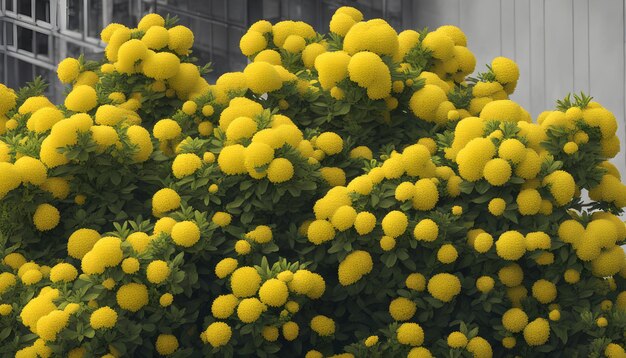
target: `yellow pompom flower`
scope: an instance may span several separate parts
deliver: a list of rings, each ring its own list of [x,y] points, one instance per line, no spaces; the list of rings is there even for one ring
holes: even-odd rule
[[[227,324],[223,322],[212,322],[207,328],[204,333],[206,340],[210,345],[216,348],[226,345],[230,340],[232,335],[232,331],[231,327]]]
[[[415,227],[413,233],[416,240],[422,241],[431,242],[437,239],[439,232],[439,228],[437,224],[433,220],[429,219],[422,219]]]
[[[282,48],[291,53],[298,53],[302,52],[306,45],[306,42],[304,38],[298,35],[289,35],[285,40],[282,46]]]
[[[335,235],[335,230],[333,226],[329,221],[325,220],[316,220],[311,222],[307,230],[307,236],[308,240],[316,245],[319,245],[325,242],[333,239]]]
[[[237,260],[232,258],[227,258],[223,259],[219,262],[218,263],[215,268],[215,273],[218,278],[222,279],[228,276],[229,275],[237,268],[238,264]]]
[[[502,324],[509,332],[516,333],[520,332],[527,326],[528,322],[528,317],[526,313],[522,309],[518,308],[512,308],[506,311],[502,317]]]
[[[13,167],[18,173],[23,183],[29,183],[35,185],[41,185],[46,181],[47,177],[47,170],[44,164],[40,160],[27,156],[23,156],[16,160]]]
[[[80,85],[73,88],[72,90],[67,96],[64,103],[65,107],[70,110],[76,112],[86,112],[96,107],[97,103],[97,95],[95,90],[93,87],[86,85]]]
[[[60,263],[51,268],[50,274],[50,280],[53,282],[70,282],[77,278],[78,273],[75,267],[68,263]]]
[[[385,21],[381,19],[375,19],[354,24],[346,34],[343,43],[343,50],[352,55],[362,51],[370,51],[380,55],[386,55],[393,56],[399,47],[398,36],[395,30]]]
[[[357,214],[354,223],[354,227],[359,235],[365,235],[371,232],[374,228],[376,224],[376,217],[372,213],[364,211]]]
[[[0,316],[8,316],[12,311],[13,310],[11,305],[7,304],[0,304]]]
[[[506,203],[504,199],[500,198],[495,198],[490,200],[488,206],[488,210],[491,214],[495,216],[499,216],[503,214],[506,208]]]
[[[578,143],[573,142],[569,141],[571,142],[567,142],[563,147],[563,152],[569,155],[573,154],[577,152],[579,148],[577,144]]]
[[[258,320],[262,313],[265,309],[265,305],[258,299],[256,297],[252,298],[246,298],[242,300],[238,305],[237,310],[237,316],[241,322],[246,323],[252,323]]]
[[[7,254],[2,261],[2,263],[10,267],[14,270],[18,270],[22,265],[26,263],[26,259],[23,255],[19,253],[13,252],[14,253]]]
[[[219,227],[224,227],[229,226],[232,220],[232,216],[228,213],[224,212],[216,212],[211,219],[213,223]]]
[[[379,56],[373,52],[363,51],[355,54],[350,60],[348,66],[348,72],[351,80],[357,83],[358,85],[367,89],[368,97],[372,99],[382,99],[389,96],[391,91],[391,75],[389,69]]]
[[[315,142],[316,147],[322,150],[325,154],[330,155],[334,155],[340,153],[343,149],[343,139],[337,134],[333,132],[324,132],[318,136]]]
[[[180,60],[175,54],[168,52],[151,53],[149,49],[148,54],[142,63],[142,71],[146,76],[156,80],[164,80],[169,79],[177,75],[181,67]]]
[[[246,168],[244,162],[245,155],[244,154],[246,148],[241,145],[237,144],[235,145],[230,145],[223,148],[218,156],[217,162],[222,172],[228,175],[234,175],[246,173]]]
[[[259,297],[263,303],[269,306],[275,307],[279,307],[285,304],[288,298],[289,293],[286,283],[278,279],[270,279],[263,283],[259,290]]]
[[[531,322],[525,327],[523,332],[524,338],[526,342],[529,346],[539,346],[545,344],[548,340],[550,336],[550,328],[549,321],[543,318],[537,318]]]
[[[20,186],[21,182],[21,176],[18,171],[13,164],[5,162],[0,162],[0,172],[4,173],[0,178],[0,199],[4,197],[7,193],[15,189]]]
[[[237,269],[232,273],[231,278],[231,289],[234,295],[240,298],[244,298],[254,296],[260,288],[261,278],[256,269],[248,266],[244,266]]]
[[[435,298],[441,301],[445,302],[449,302],[456,296],[461,292],[461,285],[460,281],[457,276],[447,273],[440,273],[433,276],[428,282],[427,288],[430,294]]]
[[[231,294],[217,296],[211,306],[211,311],[214,317],[220,319],[225,319],[229,317],[234,313],[235,309],[239,303],[239,299],[235,295]]]
[[[255,57],[254,55],[254,61],[257,62],[265,62],[269,63],[273,65],[281,65],[282,61],[280,53],[274,50],[267,49],[267,50],[260,51]],[[244,79],[245,81],[245,77],[244,75]],[[241,87],[243,86],[238,86]]]
[[[73,82],[78,76],[80,72],[80,64],[78,60],[74,58],[68,57],[63,60],[58,64],[57,69],[57,74],[59,79],[61,83],[68,84]]]
[[[562,170],[557,170],[545,177],[542,184],[549,187],[550,192],[554,198],[558,206],[562,206],[568,203],[573,199],[576,189],[576,184],[571,174]]]
[[[379,337],[375,335],[371,336],[369,336],[369,337],[365,339],[364,343],[366,347],[371,347],[375,345],[379,342]]]
[[[178,349],[179,345],[178,339],[174,335],[168,334],[160,334],[157,338],[155,345],[155,347],[158,353],[163,356],[172,354]]]
[[[121,308],[132,312],[136,312],[148,304],[148,300],[149,300],[147,287],[145,285],[137,283],[129,283],[121,286],[118,290],[116,294],[116,300],[118,304]]]
[[[487,293],[491,291],[494,287],[495,283],[495,281],[492,277],[486,276],[480,276],[476,281],[476,287],[479,291],[483,293]]]
[[[308,69],[312,69],[314,66],[316,58],[321,54],[326,52],[326,48],[323,44],[319,43],[311,43],[305,47],[302,51],[301,56],[303,63]]]
[[[534,215],[538,213],[541,208],[542,199],[539,192],[535,189],[529,189],[523,189],[518,195],[516,200],[520,214],[525,215]]]
[[[180,208],[181,198],[175,190],[169,188],[165,188],[161,189],[154,194],[152,200],[152,206],[154,211],[158,213],[164,213]]]
[[[392,317],[395,321],[406,321],[412,318],[416,312],[417,308],[416,304],[412,301],[404,297],[400,297],[395,299],[390,303],[389,308],[389,312]]]
[[[373,262],[370,254],[365,251],[358,250],[350,253],[339,265],[338,271],[339,281],[342,286],[348,286],[360,280],[365,275],[371,272],[373,266]]]
[[[184,26],[179,25],[168,29],[169,38],[168,47],[173,50],[180,55],[184,55],[188,54],[189,50],[193,46],[194,40],[194,35],[192,31],[188,28]]]
[[[168,266],[167,262],[160,260],[154,260],[148,264],[148,266],[146,270],[146,274],[148,281],[155,284],[159,284],[164,282],[168,278],[170,274],[170,269]]]
[[[353,206],[345,205],[338,208],[333,215],[331,221],[332,225],[339,231],[343,231],[347,230],[352,227],[356,219],[357,213]]]
[[[395,210],[388,213],[383,219],[381,223],[382,228],[385,235],[395,238],[400,236],[405,232],[408,225],[408,219],[405,213]]]
[[[494,186],[501,186],[505,184],[510,178],[512,171],[510,164],[505,160],[500,158],[496,158],[488,161],[484,168],[484,176],[487,181],[490,184]]]
[[[249,31],[241,37],[239,45],[241,51],[243,55],[247,56],[251,56],[263,50],[267,47],[267,41],[264,35],[256,31]]]
[[[256,94],[262,94],[274,91],[280,89],[282,86],[283,81],[274,66],[266,62],[254,62],[247,65],[243,72],[246,77],[248,87]]]
[[[343,51],[335,51],[333,52],[326,52],[319,55],[315,58],[314,66],[318,73],[318,79],[322,89],[329,90],[337,85],[337,83],[347,77],[348,73],[348,64],[350,60],[350,55]]]
[[[526,251],[524,236],[520,233],[516,231],[507,231],[499,236],[498,240],[496,242],[496,249],[498,256],[506,260],[516,260],[522,257]]]
[[[270,242],[272,239],[273,235],[270,227],[265,225],[259,225],[253,230],[249,232],[245,235],[246,238],[251,240],[257,243],[262,244]]]
[[[335,12],[331,18],[329,26],[331,32],[337,34],[341,36],[345,36],[348,32],[352,26],[358,22],[358,20],[356,20],[351,16],[347,14],[343,13]]]
[[[37,321],[35,330],[39,336],[41,338],[45,341],[55,341],[59,333],[67,326],[69,318],[69,313],[59,310],[53,310],[53,311],[42,317]]]
[[[458,257],[458,252],[454,246],[450,244],[448,244],[441,246],[441,247],[437,252],[437,258],[441,263],[448,264],[455,262]]]
[[[40,204],[36,209],[33,215],[33,222],[38,231],[48,231],[53,229],[59,224],[60,220],[60,214],[59,210],[55,207],[49,204]]]
[[[298,324],[292,321],[290,321],[283,324],[282,329],[283,337],[288,341],[292,341],[296,339],[298,337],[299,333],[299,328]]]
[[[284,158],[277,158],[271,161],[267,169],[267,177],[269,181],[276,184],[281,183],[288,181],[293,177],[294,173],[294,168],[292,163],[288,159]]]
[[[436,119],[436,112],[442,102],[447,101],[447,97],[444,91],[439,87],[435,85],[426,84],[423,88],[413,93],[410,100],[409,105],[412,111],[417,117],[430,122],[434,122]]]
[[[171,140],[176,138],[181,135],[182,130],[179,124],[175,121],[171,119],[163,119],[158,121],[155,125],[153,129],[153,133],[154,137],[161,141],[167,140]]]
[[[399,343],[401,344],[413,346],[419,346],[423,344],[424,338],[424,332],[422,328],[419,324],[415,323],[403,323],[396,329],[396,337]]]
[[[92,313],[90,317],[90,325],[94,330],[103,329],[108,329],[112,328],[116,325],[118,317],[118,313],[108,306],[103,307],[99,308]]]
[[[84,255],[92,249],[95,244],[100,238],[100,234],[94,230],[90,229],[79,229],[72,233],[68,239],[67,249],[68,251],[68,255],[74,258],[78,259],[82,259]]]
[[[153,151],[153,147],[149,132],[144,128],[137,125],[132,126],[128,127],[126,133],[131,143],[137,146],[137,149],[133,156],[133,160],[138,163],[145,162],[149,158]]]
[[[322,336],[332,336],[335,332],[335,322],[330,318],[322,315],[318,315],[313,317],[310,323],[311,330]]]
[[[392,250],[395,246],[397,241],[393,238],[389,236],[383,236],[380,241],[379,244],[382,250],[384,251],[388,251]]]
[[[491,64],[491,68],[495,76],[497,81],[503,84],[512,83],[517,82],[519,78],[519,69],[517,64],[513,60],[503,57],[497,57],[492,60]]]
[[[25,271],[20,278],[21,278],[22,283],[27,286],[29,286],[35,284],[39,282],[43,279],[43,275],[41,271],[36,269],[31,269],[26,271]]]
[[[132,257],[123,260],[121,266],[124,273],[128,274],[132,274],[138,271],[140,267],[140,263],[139,262],[136,258]]]
[[[169,39],[169,34],[167,29],[161,26],[151,26],[145,33],[141,40],[145,44],[147,48],[154,50],[159,50],[163,48],[168,45]]]
[[[439,193],[436,184],[432,180],[428,179],[419,179],[415,184],[415,194],[412,200],[414,210],[415,209],[423,211],[427,211],[432,210],[435,206],[439,199]]]
[[[174,224],[171,231],[171,235],[172,239],[177,245],[185,247],[190,247],[199,241],[200,237],[200,229],[194,222],[190,221],[182,221]]]
[[[202,165],[202,159],[194,153],[185,153],[177,155],[172,164],[172,171],[175,177],[179,179],[194,174]]]
[[[451,348],[464,348],[468,344],[468,340],[466,336],[462,332],[456,331],[451,333],[450,333],[447,338],[447,345]]]

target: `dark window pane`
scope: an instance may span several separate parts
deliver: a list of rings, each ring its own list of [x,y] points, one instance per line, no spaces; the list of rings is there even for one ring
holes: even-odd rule
[[[6,29],[6,33],[7,45],[10,46],[14,46],[14,25],[11,23],[4,23],[4,25]]]
[[[67,0],[67,29],[73,31],[82,32],[84,26],[83,21],[83,13],[82,9],[83,1],[81,0]]]
[[[245,26],[246,14],[246,0],[229,0],[228,3],[228,18],[229,22],[238,25]]]
[[[18,13],[24,15],[31,17],[32,17],[32,5],[31,0],[18,0]]]
[[[33,35],[34,35],[32,30],[17,26],[17,45],[18,49],[23,50],[30,52],[33,52]]]
[[[37,32],[36,35],[36,54],[39,56],[49,56],[49,42],[50,38],[48,34]]]
[[[226,1],[222,0],[218,0],[216,1],[212,1],[211,4],[211,11],[209,15],[213,18],[222,20],[226,19]]]
[[[88,7],[89,5],[88,30],[87,36],[91,37],[98,38],[101,30],[103,27],[103,22],[102,17],[103,13],[102,0],[89,0]]]
[[[112,21],[118,23],[129,25],[131,24],[135,24],[139,21],[133,16],[131,16],[131,10],[130,5],[128,0],[115,0],[113,4],[113,9],[112,13],[113,13]],[[95,0],[94,2],[100,2],[99,0]],[[100,37],[98,35],[94,37]],[[102,21],[101,19],[98,21]]]
[[[9,11],[14,11],[13,2],[13,0],[6,0],[5,2],[6,10]]]
[[[50,0],[38,0],[35,2],[36,6],[36,20],[44,21],[46,22],[50,22]]]
[[[188,10],[194,13],[199,15],[210,16],[211,12],[211,7],[218,3],[223,2],[223,0],[214,0],[210,1],[202,0],[188,0]]]

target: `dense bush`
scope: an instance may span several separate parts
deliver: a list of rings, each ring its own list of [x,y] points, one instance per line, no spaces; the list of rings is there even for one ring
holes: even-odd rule
[[[618,217],[626,203],[626,188],[610,160],[620,151],[615,116],[585,95],[568,96],[533,122],[529,113],[510,99],[520,75],[516,63],[500,56],[472,79],[476,61],[460,28],[445,25],[432,32],[395,31],[382,19],[364,21],[359,10],[343,6],[332,17],[329,34],[319,34],[304,22],[256,22],[239,42],[242,51],[251,61],[242,72],[226,73],[211,85],[202,76],[211,69],[197,66],[190,50],[194,37],[189,29],[150,13],[133,29],[114,23],[102,30],[106,58],[99,62],[68,58],[59,63],[57,74],[68,90],[63,104],[55,105],[42,95],[45,85],[39,80],[16,92],[0,87],[0,320],[0,354],[21,357],[278,356],[335,357],[549,357],[558,356],[623,357],[626,322],[626,257],[619,245],[626,239],[626,226]]]

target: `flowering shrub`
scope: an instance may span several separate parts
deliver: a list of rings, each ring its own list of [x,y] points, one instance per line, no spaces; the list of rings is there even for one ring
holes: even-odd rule
[[[210,69],[196,65],[192,56],[193,32],[155,14],[146,15],[133,30],[115,23],[102,30],[106,58],[98,62],[67,58],[58,65],[58,77],[69,89],[63,104],[55,105],[42,95],[43,85],[39,80],[16,92],[0,85],[0,352],[3,356],[30,357],[214,356],[395,357],[550,357],[554,355],[624,357],[626,322],[626,256],[620,246],[626,239],[626,227],[619,217],[626,204],[626,187],[610,160],[620,151],[615,116],[585,95],[568,96],[533,121],[528,111],[509,99],[520,77],[516,63],[503,57],[495,58],[485,72],[469,77],[477,65],[461,29],[445,25],[433,31],[396,31],[382,19],[364,20],[359,10],[343,6],[332,16],[329,34],[319,34],[304,22],[254,23],[240,41],[241,52],[251,60],[242,72],[225,73],[212,85],[201,76]]]

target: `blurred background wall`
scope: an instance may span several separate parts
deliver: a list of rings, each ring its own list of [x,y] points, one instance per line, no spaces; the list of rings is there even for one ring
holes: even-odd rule
[[[61,98],[64,89],[56,80],[55,66],[61,59],[83,53],[89,58],[100,58],[104,45],[99,39],[100,28],[113,21],[133,26],[144,13],[154,12],[179,16],[181,24],[189,26],[196,35],[194,51],[200,63],[213,62],[212,79],[224,72],[242,69],[247,60],[239,52],[238,41],[249,25],[260,19],[267,19],[274,22],[284,19],[302,20],[311,24],[319,31],[327,31],[330,18],[337,7],[347,5],[358,7],[368,18],[382,17],[398,30],[432,28],[445,24],[459,25],[468,35],[468,47],[476,54],[479,71],[494,57],[502,55],[514,59],[520,65],[521,79],[513,97],[535,116],[545,109],[552,108],[555,100],[572,91],[584,91],[613,111],[618,119],[622,151],[614,161],[626,178],[626,127],[624,120],[626,113],[626,0],[324,0],[2,0],[0,19],[0,81],[15,89],[39,75],[51,83],[48,95],[55,99]]]

